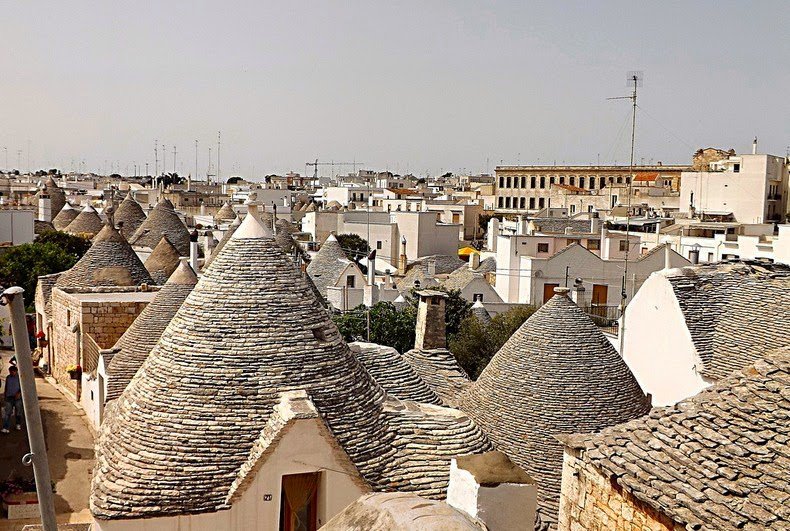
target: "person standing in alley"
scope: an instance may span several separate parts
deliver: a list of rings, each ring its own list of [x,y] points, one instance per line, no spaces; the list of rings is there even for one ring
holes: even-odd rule
[[[3,422],[2,433],[9,433],[12,414],[15,414],[16,420],[16,429],[21,431],[21,422],[23,411],[22,399],[20,381],[17,367],[13,365],[9,367],[9,375],[6,377],[4,389]]]

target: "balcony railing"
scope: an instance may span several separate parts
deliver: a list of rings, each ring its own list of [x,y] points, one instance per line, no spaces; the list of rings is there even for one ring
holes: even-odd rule
[[[602,331],[610,334],[617,335],[619,328],[619,320],[621,313],[619,306],[591,305],[582,309]]]

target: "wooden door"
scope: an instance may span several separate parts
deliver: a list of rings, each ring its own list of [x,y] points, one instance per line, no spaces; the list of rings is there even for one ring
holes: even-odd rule
[[[593,287],[592,298],[591,302],[593,306],[606,306],[608,299],[608,286],[604,285],[594,284]]]
[[[543,290],[543,303],[547,302],[555,295],[554,288],[559,287],[559,283],[544,283]]]

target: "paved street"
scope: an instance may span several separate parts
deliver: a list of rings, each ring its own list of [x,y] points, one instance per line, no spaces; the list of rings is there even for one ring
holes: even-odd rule
[[[59,522],[82,522],[89,521],[88,503],[91,476],[94,463],[94,441],[93,436],[87,425],[85,417],[77,406],[68,400],[52,385],[42,378],[37,378],[37,384],[52,479],[55,484],[55,507]],[[28,450],[27,436],[24,425],[22,431],[13,431],[9,434],[0,434],[0,477],[4,478],[15,476],[33,477],[32,467],[26,467],[21,464],[21,458]],[[4,513],[0,522],[0,531],[19,530],[25,524],[39,522],[23,520],[13,522],[6,520]]]

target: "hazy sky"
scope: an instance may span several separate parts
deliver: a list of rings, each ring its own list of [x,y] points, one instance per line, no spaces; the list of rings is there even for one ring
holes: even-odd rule
[[[607,101],[606,97],[626,95],[626,71],[644,70],[637,124],[637,161],[687,162],[696,147],[715,146],[750,151],[753,135],[760,138],[760,151],[784,156],[790,138],[790,2],[590,2],[340,2],[113,2],[0,2],[0,167],[7,147],[9,166],[27,168],[28,144],[32,166],[67,169],[82,159],[90,170],[110,169],[111,162],[130,173],[134,162],[153,171],[155,138],[167,146],[168,171],[172,171],[172,148],[177,145],[179,173],[195,173],[195,139],[199,140],[199,174],[206,174],[209,145],[216,150],[217,131],[222,131],[222,174],[262,175],[268,172],[305,171],[306,160],[364,161],[366,168],[405,172],[484,171],[500,163],[628,162],[627,101]]]

